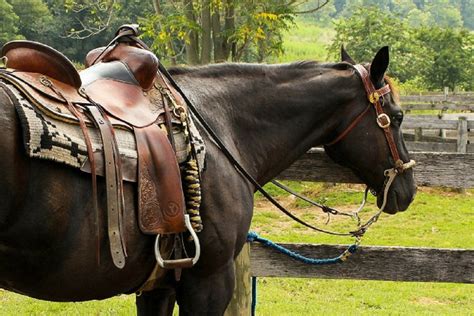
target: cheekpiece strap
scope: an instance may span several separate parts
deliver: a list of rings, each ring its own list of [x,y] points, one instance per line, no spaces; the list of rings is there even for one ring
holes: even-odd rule
[[[391,122],[390,118],[384,111],[382,107],[383,103],[379,100],[383,100],[383,96],[391,91],[390,86],[387,84],[376,90],[370,79],[369,72],[362,65],[358,64],[353,66],[359,73],[361,77],[364,84],[369,101],[373,104],[376,111],[377,117],[376,121],[379,126],[383,130],[391,153],[395,163],[395,168],[401,172],[404,172],[399,166],[403,164],[403,162],[400,158],[392,133],[390,129]]]

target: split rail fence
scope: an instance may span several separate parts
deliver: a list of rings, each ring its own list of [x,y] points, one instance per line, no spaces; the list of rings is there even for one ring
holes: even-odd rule
[[[236,286],[233,298],[225,315],[250,315],[251,299],[251,277],[285,277],[398,281],[474,283],[474,249],[444,249],[417,247],[397,247],[363,246],[345,263],[325,266],[313,266],[302,263],[257,243],[248,243],[236,260]],[[461,113],[456,117],[424,116],[408,115],[404,123],[404,129],[416,131],[411,140],[410,134],[404,135],[408,140],[407,145],[411,152],[411,158],[416,160],[415,177],[418,186],[428,186],[466,189],[474,187],[474,146],[470,142],[471,132],[474,128],[474,117],[469,117],[468,113]],[[290,180],[343,183],[361,183],[349,169],[336,165],[320,148],[313,148],[279,176],[280,180]],[[474,93],[448,98],[444,96],[426,96],[406,97],[402,99],[405,109],[434,109],[438,110],[453,109],[474,112]],[[280,244],[307,257],[326,258],[339,255],[348,246],[332,245],[298,244]],[[426,130],[446,130],[446,135],[436,136],[423,135]],[[459,105],[468,98],[470,104]]]

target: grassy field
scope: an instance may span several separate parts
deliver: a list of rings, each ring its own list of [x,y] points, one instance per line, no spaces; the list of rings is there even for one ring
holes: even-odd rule
[[[335,35],[335,30],[328,28],[322,28],[304,21],[298,21],[296,27],[285,33],[284,38],[284,47],[285,53],[280,56],[271,58],[268,62],[277,63],[290,62],[304,60],[312,60],[323,61],[332,60],[330,57],[328,60],[327,46],[332,40]]]
[[[259,281],[259,300],[258,310],[261,315],[448,315],[474,315],[474,285],[457,284],[338,280],[285,279],[262,278]],[[363,245],[414,246],[449,248],[474,248],[474,190],[463,193],[457,193],[447,190],[421,188],[414,202],[408,211],[394,216],[384,215],[370,230],[363,241]],[[313,233],[307,229],[293,223],[268,206],[266,202],[258,202],[253,223],[254,230],[275,241],[315,243],[337,243],[349,244],[350,240]],[[344,208],[354,208],[360,197],[361,186],[341,185],[330,188],[322,184],[298,183],[301,191],[315,197],[325,196],[329,205],[344,205]],[[289,206],[297,207],[297,213],[307,220],[314,219],[318,211],[283,195],[281,199]],[[330,226],[336,228],[341,228],[349,223],[334,220]]]
[[[377,281],[292,279],[258,278],[258,315],[265,315],[408,315],[474,315],[474,286],[459,284],[389,282]],[[459,193],[444,189],[421,188],[414,202],[408,211],[394,216],[385,215],[372,227],[363,241],[363,245],[384,245],[421,246],[447,248],[474,248],[474,189]],[[4,291],[0,291],[0,315],[130,315],[134,313],[134,296],[121,296],[107,300],[81,303],[56,303],[44,302]],[[349,244],[351,240],[314,233],[284,217],[258,195],[252,229],[263,236],[280,242],[328,243]],[[290,184],[299,191],[316,198],[324,196],[328,205],[340,205],[342,209],[350,209],[356,206],[361,196],[362,187],[358,185],[342,185],[330,186],[318,183],[294,182]],[[283,204],[293,208],[298,215],[312,222],[325,223],[325,217],[319,215],[319,211],[284,194],[276,188],[269,187]],[[334,218],[329,225],[331,228],[347,230],[351,223]],[[367,218],[374,209],[370,206],[363,216]]]

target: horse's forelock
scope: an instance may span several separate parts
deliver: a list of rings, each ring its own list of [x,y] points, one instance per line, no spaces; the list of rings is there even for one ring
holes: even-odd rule
[[[385,75],[384,78],[386,82],[389,86],[392,94],[392,96],[395,102],[399,103],[400,99],[399,89],[398,88],[395,83],[393,79],[387,75]]]

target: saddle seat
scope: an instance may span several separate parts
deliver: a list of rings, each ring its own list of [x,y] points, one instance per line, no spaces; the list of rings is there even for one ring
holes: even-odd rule
[[[116,61],[120,61],[127,68],[127,72],[133,77],[130,83],[137,84],[144,90],[147,91],[152,89],[159,66],[159,59],[151,52],[138,47],[133,46],[125,42],[120,42],[115,45],[110,47],[102,47],[94,49],[88,53],[85,59],[85,66],[89,69],[101,63],[106,64]],[[125,79],[120,75],[124,74],[120,68],[115,69],[111,68],[112,72],[107,75],[112,76],[113,79],[121,80]],[[112,70],[118,70],[115,72]]]
[[[124,43],[120,43],[107,49],[103,48],[96,49],[88,54],[86,65],[90,64],[92,59],[96,59],[100,56],[99,62],[94,64],[79,73],[83,84],[82,87],[88,96],[103,107],[105,111],[115,118],[138,128],[144,127],[154,123],[157,119],[157,113],[153,113],[150,109],[152,109],[147,93],[153,86],[158,71],[159,63],[157,57],[150,52]]]
[[[72,62],[64,55],[50,46],[36,42],[24,40],[12,41],[4,45],[2,49],[1,56],[7,57],[7,61],[6,66],[18,71],[36,73],[42,74],[73,87],[78,90],[82,84],[79,74]]]
[[[10,69],[14,69],[15,75],[35,89],[29,89],[30,94],[37,100],[42,100],[41,104],[45,104],[48,110],[58,109],[62,106],[55,106],[53,100],[60,102],[64,101],[55,93],[43,85],[41,81],[41,76],[47,76],[61,92],[65,98],[76,104],[86,104],[91,102],[78,92],[82,87],[90,99],[101,105],[104,110],[112,116],[114,125],[121,125],[121,122],[138,128],[147,126],[157,121],[162,112],[156,112],[156,107],[151,103],[149,94],[154,95],[150,91],[153,87],[158,70],[159,64],[158,58],[149,51],[123,43],[110,47],[104,53],[105,47],[92,50],[86,59],[90,62],[100,54],[102,54],[101,61],[78,73],[72,62],[60,52],[44,44],[35,42],[22,40],[9,42],[2,48],[2,55],[7,57],[6,66]],[[67,110],[56,113],[60,116],[68,116]],[[153,103],[162,102],[154,98]]]

